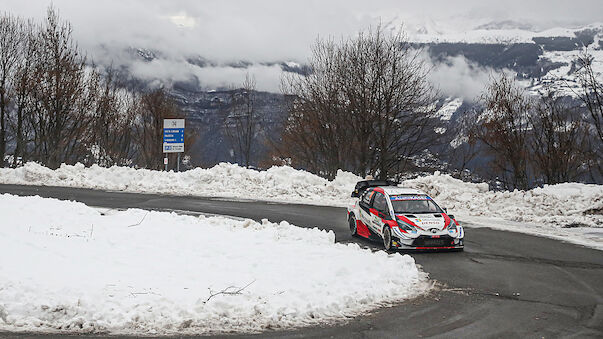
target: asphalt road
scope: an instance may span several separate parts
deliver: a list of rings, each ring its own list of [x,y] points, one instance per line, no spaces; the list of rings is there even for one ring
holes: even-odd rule
[[[466,229],[465,251],[453,253],[410,253],[439,286],[431,294],[336,324],[285,331],[270,331],[254,336],[261,338],[333,337],[338,338],[415,338],[419,337],[458,338],[603,338],[603,252],[545,238],[484,228],[471,228],[471,220],[460,220]],[[338,242],[355,241],[378,250],[380,245],[350,237],[347,226],[345,210],[341,208],[260,202],[100,191],[70,188],[0,185],[0,192],[22,195],[35,195],[80,201],[89,205],[111,208],[137,208],[163,210],[179,210],[195,213],[223,214],[259,220],[265,218],[276,222],[284,220],[303,227],[317,227],[334,231]],[[0,338],[44,337],[43,335],[0,333]]]

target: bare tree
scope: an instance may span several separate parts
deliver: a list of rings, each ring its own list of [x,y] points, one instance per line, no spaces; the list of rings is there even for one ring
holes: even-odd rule
[[[453,140],[454,145],[449,153],[447,158],[452,169],[458,171],[462,173],[470,169],[470,164],[476,159],[479,154],[479,150],[477,147],[477,143],[474,137],[471,134],[462,140]]]
[[[293,165],[303,167],[328,177],[333,177],[339,168],[343,168],[345,153],[344,149],[350,144],[340,138],[349,136],[346,130],[342,99],[338,97],[341,91],[339,87],[341,82],[339,70],[341,50],[331,41],[318,41],[313,48],[313,55],[310,63],[311,73],[306,76],[299,76],[293,75],[285,79],[283,84],[289,116],[285,124],[280,143],[273,143],[277,148],[277,153],[291,161]]]
[[[502,74],[499,78],[493,79],[481,99],[486,109],[482,118],[476,127],[475,136],[486,145],[489,152],[493,157],[491,165],[497,175],[509,189],[527,189],[529,185],[528,173],[529,167],[529,147],[530,113],[534,105],[533,101],[517,83],[512,75]]]
[[[12,81],[15,77],[15,72],[18,66],[19,60],[22,55],[22,46],[24,39],[23,20],[8,14],[4,14],[0,16],[0,167],[4,167],[7,138],[7,119],[10,102],[13,96],[14,86]]]
[[[45,20],[38,34],[38,42],[33,67],[32,98],[34,106],[28,118],[34,134],[34,156],[51,168],[55,168],[64,162],[72,162],[82,158],[87,151],[84,146],[89,143],[89,126],[91,122],[91,111],[95,98],[97,82],[93,71],[86,66],[86,57],[82,55],[72,39],[72,29],[70,24],[61,20],[54,8],[50,7]]]
[[[137,112],[136,107],[138,103],[136,96],[128,92],[119,86],[117,82],[117,73],[113,67],[108,67],[101,78],[100,74],[98,81],[101,85],[98,90],[95,106],[91,133],[93,136],[89,148],[93,150],[92,162],[105,166],[118,165],[130,165],[133,154],[133,127]]]
[[[49,167],[56,168],[62,163],[73,163],[79,161],[89,164],[95,163],[103,166],[118,165],[137,165],[153,168],[161,168],[163,118],[178,118],[183,116],[175,102],[162,89],[138,95],[122,87],[118,81],[119,75],[111,66],[102,75],[93,64],[88,64],[86,59],[73,40],[71,25],[60,19],[55,9],[51,6],[44,21],[39,25],[8,16],[0,16],[0,69],[0,100],[1,118],[0,131],[2,152],[0,159],[4,158],[7,130],[15,142],[13,166],[18,165],[18,159],[39,161]],[[184,135],[188,144],[193,143],[194,137],[190,131]]]
[[[249,167],[253,153],[260,124],[261,117],[256,107],[256,83],[254,78],[247,73],[241,89],[232,92],[230,106],[227,111],[227,115],[224,121],[224,130],[231,143],[235,148],[235,154],[246,167]]]
[[[539,103],[536,105],[534,114],[530,117],[530,121],[532,133],[531,144],[535,174],[543,176],[544,182],[551,184],[572,181],[585,171],[585,165],[589,160],[586,152],[588,141],[588,128],[577,111],[571,108],[563,99],[554,92],[549,92],[541,95]]]
[[[601,159],[603,159],[603,83],[601,80],[601,75],[596,73],[592,67],[594,57],[585,51],[579,58],[577,63],[578,69],[576,73],[581,89],[577,94],[586,107],[589,113],[593,131],[590,133],[592,137],[591,144],[589,148],[595,160],[594,165],[599,177],[603,176],[603,164]]]
[[[592,65],[594,57],[587,53],[583,53],[578,59],[578,69],[576,73],[582,90],[579,94],[580,98],[586,106],[590,114],[595,126],[597,135],[603,145],[603,83],[597,78],[597,74],[593,70]]]
[[[27,144],[30,139],[30,129],[26,117],[32,110],[32,106],[31,94],[34,81],[32,67],[38,44],[36,28],[32,20],[28,20],[23,26],[23,42],[21,52],[21,56],[13,79],[14,88],[12,106],[12,116],[9,120],[16,145],[13,154],[13,166],[16,167],[20,162],[25,162],[27,157]]]
[[[379,26],[354,38],[336,43],[331,40],[318,40],[314,46],[310,63],[311,73],[306,76],[292,75],[284,80],[284,92],[292,99],[289,106],[290,115],[282,139],[281,150],[285,157],[289,157],[295,165],[307,168],[332,178],[338,169],[347,169],[361,175],[371,174],[386,179],[399,169],[404,170],[410,157],[422,151],[438,137],[434,131],[440,120],[435,117],[435,95],[426,78],[428,72],[419,55],[419,51],[413,50],[402,32],[387,35]]]

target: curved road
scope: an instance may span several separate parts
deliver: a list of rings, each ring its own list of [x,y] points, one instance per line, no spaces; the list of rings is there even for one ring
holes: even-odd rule
[[[517,233],[498,231],[485,228],[471,228],[471,220],[460,220],[467,229],[465,252],[449,253],[411,253],[417,262],[439,285],[430,295],[412,300],[334,325],[285,331],[264,332],[256,337],[267,338],[331,337],[340,338],[410,338],[425,337],[448,338],[549,338],[553,337],[590,338],[603,338],[603,252],[553,240]],[[92,206],[112,208],[135,208],[229,215],[259,220],[265,217],[275,222],[286,220],[298,226],[317,227],[334,231],[338,242],[357,241],[368,247],[379,248],[378,244],[367,242],[350,237],[343,208],[220,199],[112,192],[69,188],[7,185],[0,185],[0,192],[22,195],[35,195],[80,201]],[[0,333],[1,338],[19,338],[33,336],[29,334]]]

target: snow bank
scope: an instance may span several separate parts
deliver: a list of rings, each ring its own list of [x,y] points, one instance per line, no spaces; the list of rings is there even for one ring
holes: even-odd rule
[[[594,210],[603,209],[603,185],[592,185],[576,183],[567,183],[551,185],[526,191],[488,191],[488,185],[484,183],[479,184],[469,183],[453,178],[449,175],[442,175],[437,172],[433,175],[414,179],[403,182],[402,186],[421,189],[433,197],[441,206],[445,206],[455,214],[464,214],[474,216],[500,217],[507,220],[545,224],[555,227],[573,227],[578,226],[603,227],[603,215],[599,214],[593,214]]]
[[[9,184],[24,184],[89,188],[96,189],[151,193],[221,197],[280,201],[285,202],[344,206],[350,201],[349,196],[359,178],[355,175],[348,172],[339,171],[335,180],[330,181],[305,171],[297,170],[287,166],[279,167],[275,166],[265,171],[250,170],[233,164],[223,163],[208,169],[197,168],[179,173],[120,167],[103,168],[96,165],[87,168],[83,164],[63,165],[55,171],[32,162],[16,169],[0,168],[0,183]]]
[[[231,164],[223,163],[208,169],[199,168],[179,173],[155,171],[122,167],[103,168],[98,166],[86,167],[80,164],[74,166],[62,165],[58,170],[52,170],[34,163],[29,163],[17,169],[0,169],[0,183],[47,185],[77,187],[135,192],[222,197],[232,199],[248,199],[336,206],[346,206],[352,202],[350,194],[360,177],[348,172],[339,171],[335,179],[330,181],[305,171],[297,170],[290,167],[273,167],[265,171],[250,170]],[[437,172],[431,175],[403,182],[402,186],[421,189],[434,197],[439,204],[448,208],[451,213],[467,221],[476,216],[481,216],[523,223],[527,233],[532,233],[543,226],[560,229],[567,228],[578,235],[580,227],[603,228],[603,185],[590,185],[575,183],[551,185],[526,191],[500,192],[488,191],[488,184],[467,183]],[[507,229],[509,223],[491,223],[492,227]]]
[[[483,226],[556,238],[603,250],[603,185],[592,185],[577,183],[566,183],[546,186],[526,191],[506,191],[500,192],[488,191],[488,185],[484,183],[478,184],[468,183],[437,172],[433,175],[409,180],[402,182],[402,186],[420,189],[432,196],[441,206],[449,208],[449,212],[464,221],[468,221],[471,228]]]
[[[196,334],[260,331],[265,329],[312,325],[344,319],[392,302],[416,296],[431,287],[410,256],[369,251],[354,244],[335,244],[333,232],[301,228],[285,223],[243,221],[217,217],[200,217],[182,216],[171,213],[136,210],[100,212],[83,204],[36,197],[18,197],[0,194],[0,249],[0,331],[45,331],[65,333]]]

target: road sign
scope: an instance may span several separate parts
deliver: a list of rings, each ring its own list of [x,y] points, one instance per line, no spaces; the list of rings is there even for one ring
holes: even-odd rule
[[[164,119],[163,138],[163,153],[173,153],[184,152],[184,137],[185,119]]]

